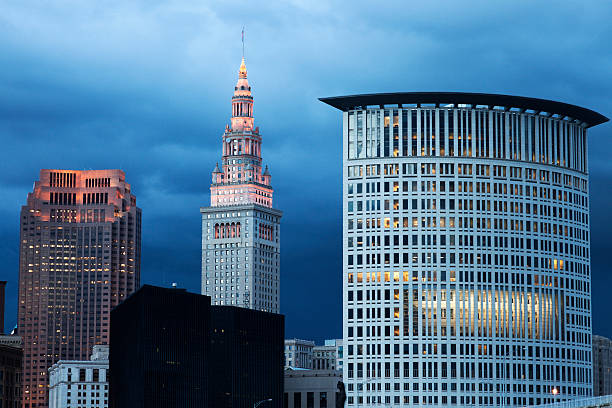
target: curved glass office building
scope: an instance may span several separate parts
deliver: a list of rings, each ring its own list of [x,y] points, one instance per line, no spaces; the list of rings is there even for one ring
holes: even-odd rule
[[[343,331],[345,354],[344,377],[350,407],[459,406],[522,406],[592,395],[588,169],[586,129],[608,119],[588,109],[554,101],[503,95],[463,93],[399,93],[333,97],[320,100],[343,111]]]

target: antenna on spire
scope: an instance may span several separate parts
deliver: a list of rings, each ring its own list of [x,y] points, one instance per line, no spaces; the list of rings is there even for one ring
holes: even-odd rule
[[[243,25],[242,32],[242,56],[244,59],[244,28],[245,28]]]

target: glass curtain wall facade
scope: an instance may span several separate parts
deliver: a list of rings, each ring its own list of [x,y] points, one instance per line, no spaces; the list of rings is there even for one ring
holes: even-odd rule
[[[541,114],[538,106],[525,107],[527,98],[513,97],[520,108],[458,104],[442,104],[447,95],[429,106],[417,103],[388,106],[383,102],[339,106],[337,97],[322,100],[343,110],[343,328],[345,354],[344,371],[349,407],[410,406],[523,406],[592,395],[589,212],[586,129],[594,124],[562,114]]]

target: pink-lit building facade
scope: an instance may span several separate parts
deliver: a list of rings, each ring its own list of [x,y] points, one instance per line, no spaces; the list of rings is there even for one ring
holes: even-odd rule
[[[222,166],[217,165],[212,173],[211,196],[211,205],[200,209],[202,216],[202,294],[211,296],[212,304],[237,306],[278,313],[280,294],[280,222],[282,212],[273,208],[273,191],[270,174],[267,167],[262,168],[261,147],[262,139],[258,127],[254,127],[253,100],[247,74],[244,57],[239,70],[239,77],[233,93],[231,124],[227,125],[222,138]]]
[[[87,360],[94,345],[109,344],[110,311],[140,286],[141,212],[121,170],[40,170],[40,180],[35,182],[34,191],[28,194],[27,204],[22,207],[20,221],[20,257],[18,323],[19,333],[23,340],[23,408],[48,407],[48,368],[60,360]]]

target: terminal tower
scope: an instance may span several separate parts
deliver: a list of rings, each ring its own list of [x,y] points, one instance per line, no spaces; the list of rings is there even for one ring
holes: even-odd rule
[[[262,138],[258,127],[254,127],[253,98],[247,76],[246,64],[243,56],[232,98],[231,124],[226,125],[222,138],[222,151],[221,168],[217,162],[212,174],[212,182],[210,188],[211,199],[210,206],[201,208],[202,220],[202,294],[210,296],[212,305],[232,305],[269,312],[279,313],[280,286],[280,220],[283,212],[273,208],[273,189],[271,185],[271,176],[267,166],[262,166],[261,148]]]

